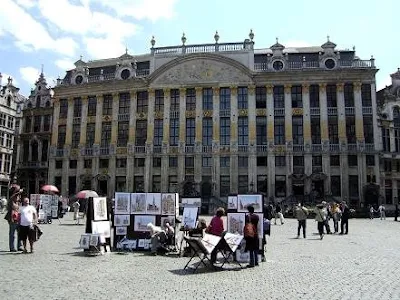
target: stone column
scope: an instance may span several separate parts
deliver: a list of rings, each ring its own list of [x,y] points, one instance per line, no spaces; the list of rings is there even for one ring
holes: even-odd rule
[[[305,150],[304,159],[304,173],[309,177],[312,173],[312,152],[311,147],[312,143],[311,130],[311,122],[310,101],[309,88],[309,84],[303,84],[302,87],[303,112],[303,121],[304,143]],[[304,194],[310,194],[311,190],[309,179],[304,179]]]
[[[179,93],[180,97],[179,112],[179,134],[178,167],[178,183],[182,183],[185,179],[185,148],[186,126],[186,89],[184,88],[180,88]]]
[[[89,97],[85,96],[83,97],[82,98],[82,111],[81,118],[80,137],[80,144],[83,148],[86,143],[87,136],[86,135],[88,119],[87,117],[88,111],[88,98]]]
[[[273,89],[273,85],[266,85],[267,97],[267,126],[268,156],[268,179],[267,177],[268,183],[268,197],[274,197],[275,193],[275,155],[273,151],[274,147],[274,108]]]
[[[381,130],[378,126],[377,118],[373,118],[373,129],[375,150],[380,151],[382,146]],[[372,107],[372,114],[373,116],[377,116],[377,110],[376,91],[376,85],[374,81],[372,84],[371,82],[371,87]]]
[[[292,108],[291,89],[292,85],[284,85],[284,92],[285,114],[285,130],[286,152],[286,167],[287,171],[286,178],[286,195],[288,196],[292,194],[292,184],[289,175],[293,173],[292,159],[293,153],[292,154],[293,148],[293,143],[292,120]]]
[[[136,118],[137,106],[137,96],[136,91],[131,91],[130,96],[131,102],[129,112],[130,117],[129,122],[129,133],[128,140],[127,171],[126,182],[127,190],[133,192],[134,186],[134,158],[133,154],[135,139]]]
[[[202,89],[201,87],[197,87],[195,88],[196,92],[196,118],[195,123],[196,121],[195,127],[196,125],[195,132],[196,132],[195,137],[195,170],[196,170],[194,175],[196,183],[200,183],[202,180],[202,120],[203,116],[202,111]]]
[[[110,145],[114,145],[116,147],[117,142],[118,126],[119,105],[119,93],[114,93],[113,96],[112,110],[111,129],[111,138]]]
[[[231,106],[230,115],[231,126],[230,130],[231,144],[230,150],[231,154],[230,161],[230,192],[237,192],[238,188],[238,112],[238,107],[237,86],[231,86],[230,91],[231,89],[231,95],[230,108]],[[249,138],[250,136],[250,130],[249,132]],[[250,161],[250,156],[249,159]]]
[[[342,83],[338,83],[337,86],[337,102],[338,122],[338,129],[339,141],[340,145],[341,145],[347,141],[346,132],[346,119],[345,110],[344,91],[343,93],[344,88],[344,84]]]
[[[340,167],[341,177],[341,194],[342,198],[349,198],[349,183],[348,164],[348,157],[347,152],[345,152],[340,154],[340,163],[341,169]]]
[[[248,151],[249,155],[248,160],[248,186],[250,187],[253,182],[253,188],[255,192],[257,188],[257,174],[256,151],[256,108],[255,91],[254,93],[255,87],[250,87],[254,90],[250,93],[248,93],[248,124],[249,140]],[[236,102],[237,104],[237,99]]]
[[[354,91],[355,113],[356,136],[357,142],[357,147],[359,151],[357,155],[358,161],[358,178],[359,196],[361,200],[363,197],[363,186],[365,182],[363,178],[366,178],[365,161],[362,157],[361,151],[364,151],[365,145],[364,131],[363,122],[363,116],[362,103],[361,90],[362,82],[354,82]]]
[[[220,152],[219,148],[220,144],[220,118],[219,114],[220,96],[220,87],[213,87],[213,148],[213,158],[212,179],[212,183],[214,184],[213,188],[215,196],[220,197],[220,158],[219,154]]]
[[[68,113],[67,117],[66,134],[65,145],[70,146],[72,142],[72,129],[73,123],[74,105],[74,100],[73,98],[69,98],[68,101]]]
[[[168,191],[169,187],[169,160],[169,156],[168,152],[169,146],[169,140],[170,118],[170,89],[164,89],[164,102],[163,125],[163,138],[162,147],[161,182],[161,191]]]
[[[329,147],[329,140],[328,119],[328,111],[327,104],[326,89],[326,85],[327,84],[323,83],[319,85],[320,110],[320,116],[321,136],[321,140],[324,148],[325,146]]]
[[[145,192],[150,192],[152,189],[152,164],[153,158],[152,154],[153,150],[152,144],[153,146],[154,130],[154,120],[155,98],[155,91],[152,89],[148,89],[148,104],[147,123],[147,127],[146,150],[145,169],[144,180]]]
[[[99,147],[101,140],[102,121],[103,109],[103,101],[104,99],[102,94],[100,94],[96,96],[97,100],[96,110],[95,129],[95,139],[94,144],[98,146],[96,147]]]
[[[55,148],[57,147],[58,133],[58,123],[60,111],[60,105],[59,98],[55,98],[53,106],[53,120],[52,127],[51,146],[53,146]]]

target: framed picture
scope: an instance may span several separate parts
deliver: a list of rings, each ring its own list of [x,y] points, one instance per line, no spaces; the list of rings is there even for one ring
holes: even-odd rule
[[[52,205],[51,208],[51,214],[52,218],[58,218],[58,206]]]
[[[242,235],[234,234],[227,232],[224,236],[224,238],[226,242],[232,251],[233,252],[235,252],[239,246],[244,237]]]
[[[93,202],[94,218],[95,221],[99,221],[106,220],[108,219],[107,212],[107,201],[106,197],[95,197],[97,198],[93,198]]]
[[[131,196],[130,193],[115,193],[115,204],[114,213],[117,214],[129,214],[130,212],[130,200]]]
[[[114,215],[114,225],[115,227],[126,226],[130,226],[130,215]]]
[[[227,208],[233,210],[237,210],[238,206],[237,203],[238,205],[238,200],[237,196],[228,196],[228,204]]]
[[[145,242],[145,240],[143,239],[139,239],[138,242],[138,247],[140,248],[144,248]]]
[[[134,220],[134,231],[145,232],[149,232],[150,230],[151,229],[147,228],[147,224],[151,223],[154,225],[155,225],[156,217],[153,215],[135,215]]]
[[[262,201],[262,195],[259,195],[256,194],[252,195],[238,195],[238,204],[237,211],[240,212],[248,212],[246,208],[250,205],[254,207],[254,211],[262,213],[263,212]]]
[[[173,227],[175,227],[175,216],[164,216],[166,217],[161,217],[161,227],[165,229],[166,223],[168,223]]]
[[[162,194],[161,197],[161,214],[164,215],[175,215],[175,194]]]
[[[150,244],[149,240],[145,239],[147,240],[144,240],[144,244],[143,248],[146,250],[150,249]]]
[[[181,203],[182,207],[193,207],[191,206],[201,207],[201,198],[182,198],[182,199]]]
[[[245,213],[227,213],[227,230],[229,233],[243,235],[243,231],[245,223]]]
[[[90,235],[90,246],[96,246],[94,247],[98,246],[99,242],[99,235]]]
[[[147,193],[146,196],[146,214],[153,214],[157,215],[161,214],[161,194],[159,193]]]
[[[85,249],[89,249],[90,243],[90,234],[83,234],[85,235],[81,235],[80,244],[80,248]]]
[[[120,227],[116,227],[116,235],[123,236],[127,235],[127,227],[121,226]]]
[[[106,238],[110,238],[111,234],[110,222],[108,221],[92,221],[92,233],[101,235]]]
[[[182,221],[183,219],[183,224],[184,228],[189,229],[194,229],[196,226],[197,217],[198,211],[198,207],[185,207],[183,211],[183,216]]]
[[[144,193],[132,193],[131,196],[131,213],[134,214],[145,214],[146,212],[146,194]]]
[[[206,250],[207,248],[208,253],[211,253],[221,240],[221,237],[210,234],[204,234],[204,236],[201,240],[201,242],[203,245]]]
[[[129,250],[131,251],[137,247],[137,240],[130,240],[124,237],[124,238],[117,242],[117,249],[125,250]]]

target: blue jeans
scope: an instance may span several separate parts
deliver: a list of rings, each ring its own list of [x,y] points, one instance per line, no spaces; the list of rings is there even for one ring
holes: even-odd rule
[[[249,250],[250,254],[250,261],[249,265],[255,266],[253,265],[258,265],[258,250]]]
[[[9,226],[9,247],[10,251],[15,250],[15,232],[16,232],[18,228],[18,224],[12,223],[10,223]],[[19,249],[21,246],[21,242],[17,233],[17,248]]]

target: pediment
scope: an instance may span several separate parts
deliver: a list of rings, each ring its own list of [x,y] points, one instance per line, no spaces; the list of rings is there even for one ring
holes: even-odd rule
[[[161,67],[162,69],[151,81],[152,86],[190,85],[203,84],[217,85],[230,84],[250,84],[252,81],[249,71],[244,66],[237,62],[225,61],[221,61],[217,59],[203,58],[194,58],[196,59],[183,60],[174,63],[172,62],[165,66]]]

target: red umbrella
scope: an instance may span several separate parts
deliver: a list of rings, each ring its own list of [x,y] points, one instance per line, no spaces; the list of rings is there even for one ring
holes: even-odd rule
[[[41,189],[46,192],[54,192],[59,193],[59,191],[57,187],[53,185],[44,185]]]
[[[98,196],[97,192],[90,190],[83,190],[81,191],[76,194],[76,198],[81,199],[86,199],[92,197],[98,197]]]

